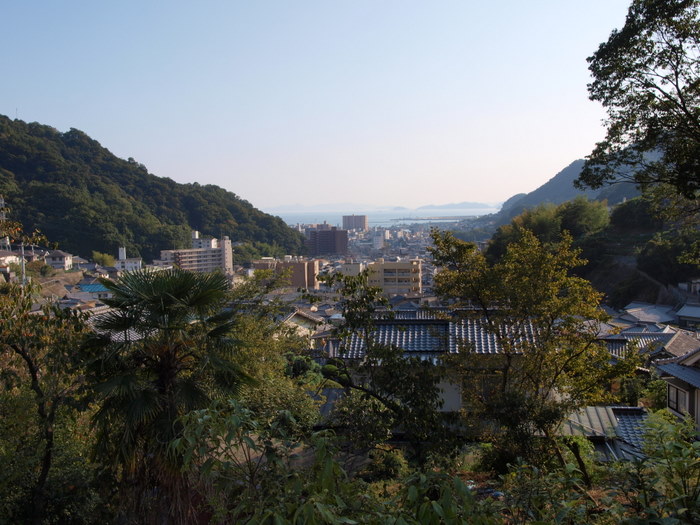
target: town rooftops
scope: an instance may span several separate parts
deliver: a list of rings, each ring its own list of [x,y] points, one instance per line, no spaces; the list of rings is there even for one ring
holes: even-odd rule
[[[649,325],[649,329],[636,326],[623,331],[618,334],[607,335],[603,338],[611,354],[619,358],[626,352],[634,348],[641,353],[647,354],[652,358],[658,358],[659,354],[669,356],[682,356],[693,350],[700,348],[700,340],[685,331],[666,326]]]

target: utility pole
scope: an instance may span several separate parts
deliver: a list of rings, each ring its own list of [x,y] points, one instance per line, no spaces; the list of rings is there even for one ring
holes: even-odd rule
[[[26,284],[26,276],[25,261],[24,240],[22,240],[21,245],[21,284],[23,288]]]
[[[5,223],[6,219],[7,208],[5,206],[4,196],[0,195],[0,226]],[[0,249],[11,251],[11,248],[9,239],[9,235],[4,235],[6,236],[0,237]],[[2,230],[0,227],[0,231]]]

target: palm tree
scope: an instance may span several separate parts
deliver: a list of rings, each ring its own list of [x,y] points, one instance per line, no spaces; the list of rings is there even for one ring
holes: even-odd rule
[[[188,521],[192,510],[190,503],[191,491],[180,471],[181,459],[172,453],[169,444],[182,433],[178,417],[192,410],[207,407],[214,398],[235,396],[241,384],[250,379],[235,364],[232,357],[237,345],[228,335],[233,325],[233,311],[224,309],[229,285],[222,274],[200,274],[174,269],[159,272],[139,271],[126,274],[114,283],[103,279],[102,283],[114,296],[104,302],[113,308],[94,322],[98,337],[91,369],[99,406],[94,417],[98,440],[97,456],[110,459],[119,479],[123,501],[132,503],[127,510],[140,522],[171,523]]]

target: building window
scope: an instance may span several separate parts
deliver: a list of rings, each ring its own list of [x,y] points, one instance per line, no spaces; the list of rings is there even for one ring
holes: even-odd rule
[[[682,413],[688,413],[688,393],[684,390],[678,388],[673,385],[669,384],[668,387],[668,407],[677,412]]]

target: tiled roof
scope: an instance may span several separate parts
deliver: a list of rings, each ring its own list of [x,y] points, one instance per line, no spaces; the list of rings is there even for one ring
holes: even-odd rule
[[[468,318],[455,321],[440,319],[400,319],[375,321],[375,328],[372,334],[373,343],[381,345],[392,346],[403,349],[407,354],[430,358],[436,354],[453,354],[466,351],[481,354],[497,354],[503,352],[496,335],[485,330],[480,320]],[[341,346],[340,355],[353,359],[365,357],[366,342],[359,334],[352,334],[347,342]],[[533,340],[533,328],[527,324],[525,337]]]
[[[625,313],[622,317],[629,317],[636,321],[647,323],[662,323],[674,321],[675,317],[672,307],[667,305],[653,305],[646,303],[631,303],[624,308]]]
[[[666,346],[666,350],[673,355],[678,356],[682,356],[687,354],[700,348],[700,340],[684,331],[679,331]]]
[[[664,374],[677,378],[697,388],[700,388],[700,369],[675,363],[658,364],[656,368]]]
[[[289,321],[296,316],[302,317],[307,319],[315,323],[320,324],[324,321],[323,317],[317,315],[307,310],[295,307],[288,312],[281,316],[281,321],[284,322]]]
[[[647,415],[644,409],[637,407],[614,407],[612,408],[617,420],[617,433],[619,437],[628,443],[641,449],[643,443],[643,439],[645,428],[644,423],[646,419]]]
[[[669,343],[675,334],[671,333],[655,333],[625,332],[625,338],[632,341],[636,341],[641,351],[645,351],[654,352],[659,350]]]
[[[700,347],[700,342],[684,333],[671,330],[656,331],[636,330],[626,330],[618,334],[609,335],[603,338],[610,353],[617,357],[621,357],[624,352],[636,347],[638,351],[651,354],[657,353],[661,351],[665,351],[673,355],[680,356],[696,348]]]
[[[375,321],[375,329],[371,336],[374,344],[398,347],[411,354],[429,352],[433,353],[442,352],[451,353],[448,321],[432,320],[405,320],[383,321]],[[366,346],[366,341],[358,333],[354,333],[340,351],[342,355],[351,359],[364,357]]]
[[[619,456],[628,457],[636,457],[640,455],[645,427],[644,422],[647,416],[645,409],[638,407],[589,406],[569,415],[567,419],[560,425],[559,432],[563,435],[576,435],[609,440],[620,439],[631,447],[624,447],[616,446],[609,449]]]
[[[394,319],[416,319],[421,320],[436,319],[440,319],[440,316],[438,312],[433,310],[396,310],[392,311]]]
[[[646,323],[640,323],[624,329],[620,332],[621,334],[630,333],[662,333],[667,332],[674,333],[677,331],[668,325],[664,324],[654,323],[650,324]]]
[[[629,348],[630,343],[627,339],[615,337],[606,337],[605,342],[608,352],[612,355],[618,358],[621,358],[625,356]]]

